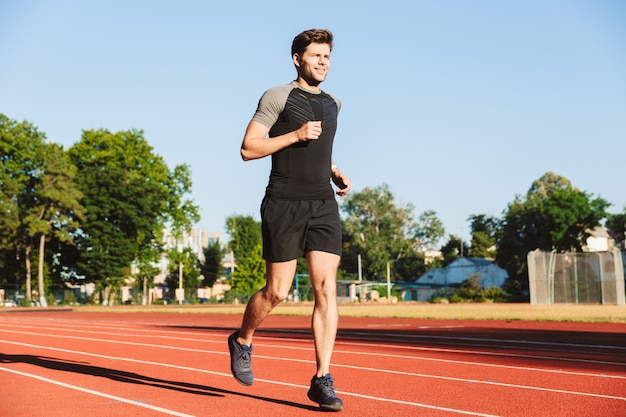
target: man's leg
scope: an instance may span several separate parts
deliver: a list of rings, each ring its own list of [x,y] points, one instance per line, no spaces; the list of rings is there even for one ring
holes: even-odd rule
[[[266,262],[267,274],[266,285],[252,296],[247,304],[238,338],[237,340],[240,344],[251,345],[254,332],[275,307],[287,298],[292,282],[294,278],[297,264],[297,260],[282,262]]]
[[[252,296],[247,305],[241,328],[229,336],[228,342],[231,364],[231,371],[235,379],[243,385],[252,385],[254,378],[251,366],[252,344],[252,338],[255,330],[278,304],[287,297],[295,273],[297,260],[285,262],[266,262],[267,271],[266,278],[266,285]]]
[[[330,366],[338,325],[338,312],[336,296],[336,276],[340,258],[338,255],[319,251],[312,251],[307,253],[307,260],[311,283],[315,299],[312,321],[312,328],[315,347],[317,368],[316,373],[311,382],[311,387],[308,394],[310,400],[318,403],[321,408],[330,411],[339,411],[343,409],[343,403],[334,393],[333,380],[330,375]]]

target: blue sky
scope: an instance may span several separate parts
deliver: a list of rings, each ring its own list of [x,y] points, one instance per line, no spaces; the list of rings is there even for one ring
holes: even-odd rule
[[[286,1],[239,1],[218,3],[203,1],[0,1],[0,112],[13,119],[30,121],[52,141],[70,147],[85,129],[143,130],[147,140],[171,167],[186,162],[192,169],[194,200],[201,208],[203,230],[224,233],[225,218],[235,214],[258,216],[258,208],[267,182],[270,159],[242,162],[238,153],[241,139],[261,94],[268,88],[296,78],[290,55],[290,42],[299,31],[315,27],[331,29],[336,36],[331,69],[323,88],[341,99],[343,103],[333,157],[351,178],[354,190],[388,184],[399,206],[414,204],[416,216],[425,210],[435,210],[449,234],[469,237],[468,216],[475,213],[499,217],[516,195],[525,194],[532,182],[549,170],[569,179],[575,187],[612,202],[611,213],[622,213],[626,202],[626,2],[620,0],[436,1],[320,1],[305,3]]]

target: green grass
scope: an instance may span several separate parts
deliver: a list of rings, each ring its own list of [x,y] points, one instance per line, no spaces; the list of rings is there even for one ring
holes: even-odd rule
[[[383,303],[348,303],[339,305],[339,312],[341,316],[359,317],[380,317],[407,318],[499,320],[522,320],[626,323],[626,306],[602,305],[578,305],[568,304],[546,305],[534,305],[519,303],[469,303],[447,304],[413,303],[401,303],[388,305]],[[242,314],[246,305],[170,305],[168,306],[87,306],[73,307],[74,311],[97,312],[138,312],[142,313],[161,312],[171,312],[205,314]],[[313,307],[312,303],[283,303],[271,313],[275,315],[310,315]]]

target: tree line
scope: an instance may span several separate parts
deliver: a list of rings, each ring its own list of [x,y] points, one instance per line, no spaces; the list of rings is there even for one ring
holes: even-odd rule
[[[188,197],[192,187],[189,167],[181,164],[170,170],[161,156],[155,154],[140,130],[113,132],[106,130],[84,130],[80,140],[67,150],[55,143],[47,143],[45,134],[27,121],[18,122],[0,113],[0,286],[23,290],[27,299],[32,297],[46,305],[45,288],[67,282],[94,282],[105,293],[120,286],[120,282],[133,275],[139,280],[145,276],[153,276],[162,251],[163,232],[167,226],[179,236],[199,220],[198,208]],[[33,289],[32,276],[36,259],[37,290]]]
[[[363,280],[385,280],[388,263],[395,281],[414,281],[431,268],[444,267],[462,256],[492,259],[508,272],[504,290],[519,300],[527,299],[528,294],[527,253],[536,249],[561,252],[582,250],[593,229],[598,226],[606,226],[610,235],[619,247],[624,245],[626,218],[626,206],[621,214],[608,214],[610,202],[574,187],[568,179],[550,171],[532,183],[525,195],[517,195],[499,217],[473,213],[467,218],[472,238],[466,243],[461,237],[451,234],[446,235],[444,226],[434,210],[427,210],[415,216],[414,207],[411,203],[401,206],[397,204],[388,186],[384,184],[351,193],[341,204],[344,245],[339,277],[353,279],[361,273]],[[259,287],[263,282],[263,265],[260,261],[260,226],[249,216],[234,216],[228,220],[230,235],[238,239],[255,242],[232,248],[243,267],[233,277],[234,286],[243,289],[253,281]],[[439,249],[441,258],[427,258],[427,249]],[[306,266],[303,262],[299,267],[298,273],[306,273]],[[252,234],[243,237],[244,230],[255,230]]]
[[[183,164],[170,169],[159,155],[155,154],[141,131],[84,130],[80,140],[68,149],[46,141],[45,135],[29,122],[17,122],[0,113],[0,286],[16,289],[46,304],[45,288],[62,287],[67,283],[94,282],[105,301],[129,277],[139,286],[143,282],[151,286],[158,271],[155,266],[164,251],[163,234],[167,228],[178,238],[199,220],[198,208],[189,197],[192,186],[189,167]],[[516,196],[498,218],[477,213],[467,217],[472,241],[468,242],[453,234],[446,234],[444,226],[433,209],[416,214],[413,204],[398,205],[387,184],[366,188],[343,199],[341,206],[344,246],[339,278],[352,279],[361,274],[363,279],[373,280],[384,279],[388,265],[395,281],[413,281],[431,268],[445,266],[461,256],[492,258],[509,273],[505,291],[524,297],[528,289],[526,254],[532,250],[580,251],[595,226],[605,225],[618,244],[624,242],[626,213],[610,214],[608,201],[573,186],[567,178],[548,172],[532,183],[526,194]],[[229,278],[231,288],[227,299],[244,299],[264,283],[265,264],[261,256],[261,225],[252,216],[235,214],[226,219],[226,230],[230,238],[226,246],[217,241],[204,248],[202,263],[190,249],[170,250],[167,255],[172,267],[166,281],[169,288],[176,289],[180,271],[184,274],[186,295],[192,298],[201,276],[207,288],[225,274],[220,262],[226,252],[234,252],[237,266]],[[440,249],[442,258],[427,258],[427,249]],[[300,260],[297,273],[306,274],[306,263]],[[32,276],[36,269],[37,280],[34,286]]]

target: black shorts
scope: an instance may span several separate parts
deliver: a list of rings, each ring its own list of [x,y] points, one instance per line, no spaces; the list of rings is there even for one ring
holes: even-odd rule
[[[309,251],[321,251],[341,255],[342,245],[342,234],[337,202],[333,199],[325,200],[291,200],[277,199],[266,196],[261,205],[262,232],[263,238],[263,258],[269,261],[282,262],[299,258]]]

